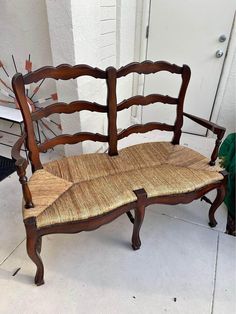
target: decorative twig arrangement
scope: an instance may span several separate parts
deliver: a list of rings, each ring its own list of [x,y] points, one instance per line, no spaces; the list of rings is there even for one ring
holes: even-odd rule
[[[2,73],[3,73],[6,78],[0,78],[0,94],[4,96],[2,100],[0,97],[0,105],[10,105],[10,106],[14,105],[16,109],[20,109],[16,99],[13,91],[11,87],[11,77],[9,73],[1,60],[0,61],[0,69]],[[41,87],[45,80],[44,78],[35,88],[30,85],[26,85],[26,96],[31,113],[41,109],[43,103],[50,101],[57,101],[58,97],[57,98],[57,93],[54,93],[49,96],[45,98],[37,98],[38,93]],[[61,130],[61,125],[50,118],[43,118],[38,121],[39,132],[44,136],[47,141],[49,139],[50,135],[57,136],[56,132],[53,130],[52,126],[60,132]],[[31,55],[29,54],[28,58],[25,62],[25,69],[28,73],[32,71]],[[14,56],[12,54],[12,60],[15,72],[19,72],[17,66]],[[48,131],[45,133],[46,129]]]

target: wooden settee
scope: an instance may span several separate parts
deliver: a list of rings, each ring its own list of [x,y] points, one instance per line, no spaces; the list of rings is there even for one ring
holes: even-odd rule
[[[40,256],[42,235],[54,233],[73,233],[95,229],[113,220],[125,212],[133,224],[132,246],[135,250],[140,248],[141,243],[139,233],[144,216],[146,206],[155,203],[170,204],[187,203],[199,198],[211,190],[217,189],[217,196],[210,209],[209,214],[210,226],[214,227],[217,223],[214,217],[214,213],[224,199],[227,174],[215,165],[219,144],[224,134],[225,129],[213,123],[183,112],[184,99],[190,77],[190,70],[187,65],[179,66],[161,61],[156,62],[146,61],[141,63],[132,63],[117,70],[113,67],[109,67],[105,71],[85,65],[70,66],[65,64],[57,67],[45,67],[22,76],[19,72],[13,77],[12,85],[24,119],[25,134],[15,145],[12,151],[12,156],[16,161],[17,170],[22,187],[24,200],[23,209],[23,216],[27,237],[27,253],[37,267],[35,282],[38,286],[44,283],[44,268]],[[103,105],[82,100],[78,100],[68,104],[59,102],[48,106],[31,114],[29,110],[25,94],[25,85],[38,82],[46,78],[50,78],[63,80],[74,79],[86,75],[99,79],[106,80],[107,88],[107,104]],[[73,135],[63,134],[40,144],[36,141],[32,122],[55,113],[71,114],[82,110],[88,110],[107,114],[108,126],[108,131],[106,135],[84,132],[80,132]],[[138,95],[117,103],[116,86],[118,79],[132,73],[147,74],[160,72],[167,71],[182,77],[182,83],[177,98],[156,94],[144,96]],[[133,105],[146,105],[157,102],[165,103],[176,107],[176,119],[174,125],[152,122],[142,125],[133,125],[117,133],[117,113]],[[212,154],[209,159],[194,151],[179,144],[184,117],[192,120],[216,134],[216,144]],[[73,144],[87,140],[104,142],[108,142],[108,153],[98,153],[67,157],[60,160],[50,162],[43,165],[40,160],[40,153],[60,144]],[[118,151],[117,141],[133,133],[142,133],[156,129],[173,132],[173,138],[171,142],[158,142],[135,145]],[[33,173],[28,182],[26,175],[26,169],[28,162],[20,156],[20,149],[25,140]],[[134,216],[129,212],[134,209]]]

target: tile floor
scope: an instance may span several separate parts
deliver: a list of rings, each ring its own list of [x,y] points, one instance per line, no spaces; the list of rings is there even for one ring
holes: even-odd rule
[[[224,205],[219,208],[217,215],[218,225],[214,230],[208,227],[207,213],[209,205],[198,200],[188,205],[167,206],[153,205],[147,208],[146,215],[141,234],[142,246],[139,251],[132,251],[130,244],[132,227],[125,215],[93,232],[70,235],[61,235],[45,236],[43,240],[42,256],[45,266],[45,285],[38,287],[34,286],[33,281],[35,267],[26,254],[25,245],[25,234],[20,209],[21,193],[16,174],[14,174],[0,183],[0,205],[1,215],[0,226],[1,234],[0,257],[0,313],[49,313],[124,314],[136,313],[141,314],[161,313],[186,314],[236,314],[236,273],[235,269],[236,253],[236,239],[225,234],[226,212]],[[214,140],[185,134],[181,144],[200,150],[208,155]],[[132,136],[120,143],[121,147],[143,141],[155,140],[155,132],[142,136]],[[0,147],[1,155],[7,155],[10,150]],[[44,158],[54,158],[55,153],[48,153]],[[163,132],[160,139],[168,139]],[[14,277],[14,272],[20,268]],[[215,197],[213,192],[210,197]]]

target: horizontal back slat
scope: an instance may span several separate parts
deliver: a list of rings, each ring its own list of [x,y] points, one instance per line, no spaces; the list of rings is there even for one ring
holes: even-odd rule
[[[90,66],[81,64],[81,65],[72,66],[68,64],[63,64],[56,67],[48,66],[43,67],[35,71],[31,72],[30,72],[23,77],[25,85],[26,84],[36,83],[39,81],[46,78],[52,78],[57,80],[59,79],[63,80],[74,79],[78,77],[86,75],[89,76],[96,78],[105,79],[106,77],[106,72],[98,68],[94,68]]]
[[[108,111],[106,106],[101,105],[95,102],[84,101],[80,100],[82,101],[75,101],[70,103],[60,102],[52,104],[44,108],[42,108],[32,113],[32,119],[35,121],[40,119],[44,117],[47,117],[52,114],[57,113],[63,113],[68,114],[85,110],[98,112],[102,112],[106,113]]]
[[[157,129],[157,130],[166,131],[174,131],[174,126],[163,123],[153,122],[149,122],[151,123],[143,124],[137,124],[133,125],[122,131],[118,134],[118,140],[119,140],[128,136],[133,133],[144,133]]]
[[[42,152],[51,148],[58,145],[65,144],[74,144],[88,140],[102,142],[107,142],[109,137],[98,133],[82,132],[80,132],[73,135],[63,134],[48,140],[39,145],[39,151]]]
[[[154,62],[150,61],[145,61],[141,63],[136,62],[132,63],[131,63],[117,70],[117,78],[128,75],[129,74],[134,72],[140,74],[147,74],[156,73],[162,71],[166,71],[177,74],[181,74],[182,72],[182,67],[176,66],[178,65],[173,64],[163,61],[158,61]]]
[[[178,102],[178,98],[174,98],[167,95],[155,94],[151,94],[146,96],[139,95],[128,98],[118,104],[117,110],[120,111],[124,109],[126,109],[132,106],[133,105],[147,105],[158,102],[170,104],[175,104],[175,106]]]

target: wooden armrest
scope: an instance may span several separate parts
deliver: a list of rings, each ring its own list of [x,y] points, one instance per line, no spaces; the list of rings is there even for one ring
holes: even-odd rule
[[[11,153],[12,159],[16,160],[15,164],[19,178],[19,180],[22,186],[23,195],[25,202],[25,208],[33,208],[34,206],[32,200],[32,196],[27,183],[28,180],[26,174],[26,169],[28,165],[28,161],[20,155],[21,148],[24,143],[26,136],[25,134],[19,138],[17,142],[13,145]]]
[[[221,143],[221,141],[225,133],[226,129],[214,123],[198,117],[187,113],[183,113],[184,116],[190,119],[200,125],[206,128],[211,131],[215,134],[217,135],[217,140],[216,138],[215,146],[212,153],[210,162],[208,163],[212,166],[214,166],[218,155],[218,150]]]
[[[16,167],[24,167],[22,168],[26,169],[28,165],[28,161],[23,157],[21,156],[20,151],[21,153],[21,148],[24,143],[26,136],[24,133],[17,141],[13,146],[11,152],[11,156],[14,161],[15,159],[15,163]]]
[[[225,128],[218,125],[214,123],[198,117],[187,113],[183,113],[183,115],[187,117],[198,124],[208,129],[214,133],[214,134],[222,136],[221,137],[221,140],[223,137],[226,129]]]

